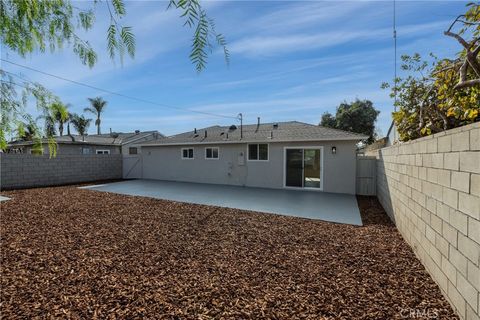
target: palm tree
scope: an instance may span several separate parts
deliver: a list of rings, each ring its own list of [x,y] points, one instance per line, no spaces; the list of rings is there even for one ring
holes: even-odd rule
[[[38,131],[37,128],[34,123],[31,122],[25,123],[22,122],[18,124],[17,132],[19,141],[20,140],[27,141],[33,141],[36,136],[38,135]]]
[[[108,102],[102,99],[104,98],[98,97],[94,98],[88,98],[89,102],[90,100],[91,107],[88,107],[84,109],[85,112],[89,112],[95,115],[98,118],[95,120],[95,124],[97,127],[97,134],[101,134],[100,126],[101,122],[101,114],[105,108],[107,103]]]
[[[43,114],[45,115],[41,115],[36,118],[36,121],[38,121],[42,119],[44,120],[44,132],[45,136],[50,137],[52,137],[56,135],[55,120],[52,115],[48,114]]]
[[[60,136],[63,136],[64,125],[69,122],[68,121],[69,117],[68,109],[68,105],[65,105],[59,102],[52,104],[51,109],[51,117],[53,118],[53,122],[58,124],[58,127]]]
[[[93,119],[88,119],[86,118],[82,115],[72,114],[71,117],[71,123],[75,129],[78,133],[78,134],[83,136],[87,134],[88,128],[92,120]]]

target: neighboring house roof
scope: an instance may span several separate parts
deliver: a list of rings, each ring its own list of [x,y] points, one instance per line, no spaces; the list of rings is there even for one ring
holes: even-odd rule
[[[214,126],[175,135],[154,141],[150,141],[141,143],[142,146],[160,145],[183,145],[194,144],[256,142],[277,142],[310,141],[321,141],[338,140],[355,141],[367,139],[368,136],[330,128],[294,121],[289,122],[267,123],[248,125],[243,125],[243,137],[241,140],[241,130],[240,126]]]
[[[377,140],[371,144],[364,147],[363,150],[366,151],[371,151],[381,149],[387,146],[388,141],[388,137],[384,137]]]
[[[108,145],[119,146],[135,142],[141,139],[153,134],[158,134],[157,138],[161,138],[165,137],[157,131],[146,131],[144,132],[139,132],[117,133],[111,134],[89,135],[82,136],[80,135],[72,135],[56,136],[55,141],[59,144],[71,144],[94,145]],[[34,143],[31,141],[25,141],[20,140],[9,143],[9,146],[13,147],[16,146],[22,146],[31,145]],[[43,139],[41,143],[48,143],[48,139]]]

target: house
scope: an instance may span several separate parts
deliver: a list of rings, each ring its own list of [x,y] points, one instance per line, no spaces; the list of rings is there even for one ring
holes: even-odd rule
[[[295,121],[274,123],[261,123],[259,119],[258,124],[238,126],[214,126],[179,134],[162,139],[141,143],[142,153],[142,178],[177,181],[269,188],[286,188],[302,190],[313,190],[338,193],[355,194],[356,166],[356,144],[367,136]]]
[[[57,143],[57,154],[67,155],[80,154],[136,154],[140,152],[137,144],[162,138],[165,137],[157,131],[149,131],[141,132],[138,130],[134,132],[120,133],[114,132],[107,134],[79,136],[81,135],[71,135],[57,136],[54,138]],[[12,153],[32,153],[33,141],[26,141],[18,140],[8,144],[7,152]],[[48,153],[48,139],[42,139],[43,153]]]
[[[393,121],[392,122],[386,136],[382,138],[378,139],[370,145],[365,145],[358,150],[357,154],[365,156],[376,156],[380,149],[399,143],[399,137],[398,132],[395,125]]]

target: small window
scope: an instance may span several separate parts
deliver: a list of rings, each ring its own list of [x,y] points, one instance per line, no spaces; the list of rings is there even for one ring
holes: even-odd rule
[[[98,155],[102,154],[106,155],[110,154],[110,150],[96,150],[96,154]]]
[[[82,148],[82,153],[83,155],[87,155],[91,153],[91,149],[89,148]]]
[[[217,147],[207,147],[209,148],[205,148],[205,158],[208,159],[219,159],[219,148]]]
[[[138,154],[138,150],[137,147],[129,147],[129,154]]]
[[[192,148],[182,148],[182,159],[193,159],[194,157],[194,149]]]
[[[268,144],[249,144],[248,147],[248,160],[253,160],[268,161]]]

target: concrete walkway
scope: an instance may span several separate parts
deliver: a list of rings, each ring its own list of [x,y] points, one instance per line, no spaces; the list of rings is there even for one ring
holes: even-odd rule
[[[337,194],[311,191],[303,191],[279,189],[269,189],[206,184],[150,180],[131,180],[106,184],[82,187],[80,188],[138,196],[142,196],[175,201],[224,207],[263,212],[342,223],[357,225],[362,225],[359,209],[354,195]]]

